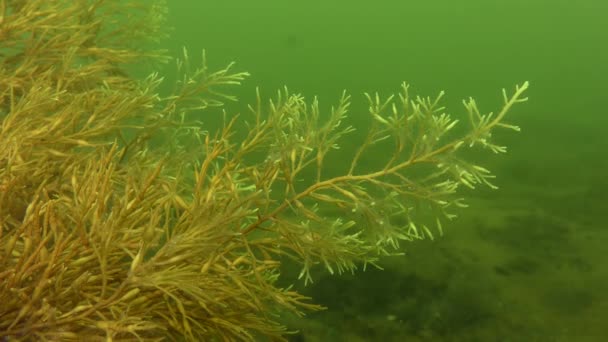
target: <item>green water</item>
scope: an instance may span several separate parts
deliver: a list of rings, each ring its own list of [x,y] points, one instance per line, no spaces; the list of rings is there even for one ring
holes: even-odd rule
[[[481,191],[469,197],[471,206],[446,228],[446,235],[438,241],[411,244],[406,257],[385,260],[385,272],[369,271],[352,276],[324,277],[302,290],[330,309],[288,323],[301,331],[292,340],[301,341],[608,341],[608,296],[605,291],[608,281],[606,263],[608,170],[605,102],[608,89],[608,1],[596,0],[524,0],[346,1],[342,0],[276,1],[173,1],[170,5],[170,25],[174,27],[170,41],[163,43],[175,56],[186,45],[193,55],[205,48],[211,65],[217,67],[236,60],[238,69],[250,71],[252,76],[236,93],[244,102],[251,101],[256,85],[267,95],[284,86],[308,96],[318,96],[327,108],[336,101],[344,88],[353,95],[352,120],[366,115],[362,93],[378,91],[386,93],[397,91],[402,80],[411,83],[414,91],[429,96],[445,89],[448,107],[454,115],[465,114],[460,100],[473,95],[484,110],[495,110],[501,102],[500,89],[530,80],[529,102],[514,109],[509,121],[521,126],[522,133],[500,136],[509,147],[508,156],[484,156],[482,162],[497,174],[498,191]],[[229,108],[242,111],[245,106],[235,104]]]

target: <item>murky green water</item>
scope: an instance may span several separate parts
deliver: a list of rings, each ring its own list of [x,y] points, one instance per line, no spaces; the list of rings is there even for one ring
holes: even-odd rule
[[[500,137],[509,147],[509,155],[496,157],[484,155],[483,160],[498,176],[499,191],[481,191],[469,196],[471,207],[445,228],[446,234],[441,240],[408,245],[408,257],[386,260],[385,272],[370,270],[355,276],[323,277],[303,291],[331,309],[290,323],[301,331],[293,341],[599,341],[608,340],[608,309],[606,253],[608,230],[605,220],[608,203],[608,144],[605,107],[608,71],[608,2],[599,0],[557,1],[504,0],[370,1],[321,0],[303,1],[236,1],[172,1],[171,6],[172,39],[164,44],[176,55],[186,45],[192,54],[206,48],[211,66],[220,66],[235,60],[238,68],[251,72],[253,76],[236,92],[244,102],[251,100],[258,85],[266,95],[285,85],[308,96],[317,96],[328,108],[345,88],[354,96],[352,120],[365,115],[363,92],[394,92],[405,79],[415,91],[429,96],[446,89],[448,105],[454,115],[465,114],[460,100],[473,95],[484,110],[495,110],[501,101],[500,89],[530,80],[529,102],[514,110],[510,121],[523,127],[520,134],[507,133]]]

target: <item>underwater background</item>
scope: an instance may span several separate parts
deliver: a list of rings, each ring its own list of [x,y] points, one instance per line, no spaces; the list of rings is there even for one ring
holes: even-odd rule
[[[351,121],[368,115],[364,92],[396,93],[402,80],[412,84],[413,93],[433,96],[445,89],[447,110],[455,116],[465,115],[462,99],[474,96],[483,112],[498,109],[501,104],[501,88],[513,89],[514,85],[530,80],[529,102],[515,107],[507,122],[522,126],[521,133],[506,132],[499,140],[508,146],[508,155],[495,156],[484,154],[478,160],[497,175],[498,190],[481,189],[466,196],[471,207],[458,213],[460,217],[444,226],[445,234],[439,240],[415,242],[406,246],[407,256],[383,259],[384,270],[369,269],[354,275],[330,276],[317,273],[315,283],[300,290],[329,309],[300,319],[285,317],[288,325],[300,331],[290,338],[294,341],[599,341],[608,340],[608,256],[608,227],[605,220],[608,209],[608,116],[606,112],[608,69],[608,1],[599,0],[506,0],[348,1],[344,0],[262,1],[235,0],[231,1],[174,1],[170,3],[171,38],[163,43],[176,57],[185,45],[193,56],[205,48],[212,70],[235,60],[237,69],[249,71],[253,76],[235,91],[241,102],[227,106],[230,111],[241,112],[253,101],[257,85],[267,97],[285,86],[310,98],[318,96],[324,109],[336,103],[344,89],[353,96]],[[213,123],[213,116],[201,120]]]

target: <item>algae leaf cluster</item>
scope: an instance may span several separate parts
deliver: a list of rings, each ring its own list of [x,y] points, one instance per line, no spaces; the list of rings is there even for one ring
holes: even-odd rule
[[[225,113],[222,127],[210,131],[193,116],[223,107],[223,102],[235,100],[229,90],[249,75],[227,68],[213,72],[207,68],[205,54],[199,67],[192,67],[186,51],[177,61],[178,81],[172,94],[160,95],[161,77],[155,73],[141,79],[128,75],[129,66],[146,60],[151,67],[168,59],[165,52],[144,47],[164,36],[166,5],[161,1],[133,1],[1,0],[0,5],[0,222],[0,335],[3,340],[232,340],[283,339],[288,332],[277,317],[284,310],[300,313],[321,308],[296,292],[276,285],[282,260],[289,258],[301,265],[300,278],[309,283],[316,264],[334,273],[376,263],[381,256],[400,253],[400,243],[442,234],[442,223],[453,217],[452,208],[464,206],[459,189],[484,184],[492,187],[490,170],[464,159],[462,152],[478,145],[500,154],[506,150],[492,140],[492,132],[498,128],[519,129],[503,121],[513,105],[524,101],[527,82],[504,94],[504,105],[496,113],[482,114],[472,98],[464,102],[469,127],[457,133],[457,122],[440,104],[443,93],[434,98],[413,96],[407,83],[394,95],[367,94],[369,126],[358,148],[351,152],[339,150],[341,140],[356,128],[348,125],[350,97],[345,93],[329,113],[321,113],[318,102],[283,89],[270,101],[261,97],[241,116]],[[361,162],[368,155],[381,150],[386,157],[376,168]],[[349,160],[338,176],[331,161],[337,156]]]

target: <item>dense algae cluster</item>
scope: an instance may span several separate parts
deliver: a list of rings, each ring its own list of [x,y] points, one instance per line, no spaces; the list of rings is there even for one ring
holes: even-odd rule
[[[347,125],[350,97],[345,93],[329,113],[322,113],[317,102],[285,90],[269,101],[259,95],[246,116],[225,115],[222,127],[212,132],[193,117],[234,100],[229,91],[248,75],[228,68],[208,71],[204,54],[200,67],[191,67],[186,51],[177,61],[178,81],[172,94],[162,95],[158,90],[163,78],[154,72],[142,80],[129,76],[129,67],[144,60],[152,66],[168,59],[164,52],[139,48],[163,37],[165,8],[164,2],[35,0],[27,1],[0,1],[0,112],[2,123],[0,139],[0,338],[11,340],[254,340],[262,336],[282,339],[287,331],[276,319],[281,309],[296,312],[321,309],[293,290],[277,286],[281,261],[287,258],[301,265],[300,279],[309,282],[316,264],[334,273],[376,263],[380,256],[400,253],[400,243],[442,234],[442,223],[453,216],[452,208],[465,206],[458,190],[489,183],[493,176],[487,169],[463,158],[463,150],[479,146],[500,154],[505,148],[492,142],[492,132],[498,128],[519,129],[503,121],[511,106],[522,101],[527,82],[504,95],[504,105],[496,113],[482,114],[472,99],[464,101],[469,129],[457,132],[457,123],[440,104],[443,93],[434,98],[414,96],[405,82],[397,94],[385,97],[369,93],[369,128],[357,149],[345,157],[339,142],[355,129]],[[387,158],[377,166],[360,165],[365,155],[381,149]],[[327,174],[335,155],[348,160],[340,175]],[[152,144],[150,139],[160,139],[165,144]]]

